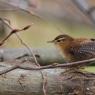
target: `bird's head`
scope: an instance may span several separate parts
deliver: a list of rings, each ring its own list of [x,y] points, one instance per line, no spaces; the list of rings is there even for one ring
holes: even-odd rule
[[[50,41],[47,42],[52,43],[59,45],[65,44],[73,40],[74,39],[70,36],[65,34],[61,35],[60,35],[54,38],[54,40]]]

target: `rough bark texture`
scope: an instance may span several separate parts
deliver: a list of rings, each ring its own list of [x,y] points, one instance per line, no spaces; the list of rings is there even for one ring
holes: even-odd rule
[[[42,70],[43,74],[45,77],[45,79],[42,78],[41,70],[25,70],[17,69],[10,72],[6,74],[0,76],[0,95],[44,95],[43,90],[43,81],[45,80],[46,82],[45,88],[46,90],[47,95],[95,95],[95,74],[84,72],[80,72],[72,70],[67,71],[63,71],[65,70],[61,68],[62,69],[58,68],[60,69],[52,69]],[[6,62],[7,63],[0,63],[3,65],[8,67],[0,67],[0,71],[5,69],[9,67],[10,67],[10,63]]]

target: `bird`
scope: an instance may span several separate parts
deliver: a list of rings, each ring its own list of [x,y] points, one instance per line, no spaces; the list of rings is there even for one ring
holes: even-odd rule
[[[59,35],[52,40],[53,41],[47,41],[50,43],[54,43],[56,47],[57,47],[64,58],[65,61],[68,62],[74,62],[78,61],[87,60],[95,57],[95,39],[93,38],[75,38],[70,36],[66,34],[62,34],[60,35]]]

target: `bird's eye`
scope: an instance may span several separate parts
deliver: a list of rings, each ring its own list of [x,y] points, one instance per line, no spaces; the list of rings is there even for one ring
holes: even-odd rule
[[[61,42],[61,40],[57,40],[57,42]]]
[[[66,39],[60,38],[62,39],[58,39],[57,42],[62,42]]]

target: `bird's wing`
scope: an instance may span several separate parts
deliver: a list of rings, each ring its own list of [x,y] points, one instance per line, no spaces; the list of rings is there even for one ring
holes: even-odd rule
[[[95,40],[92,41],[91,39],[91,41],[82,43],[79,44],[81,45],[76,46],[71,48],[71,52],[74,57],[81,59],[85,59],[94,58],[95,56]]]

